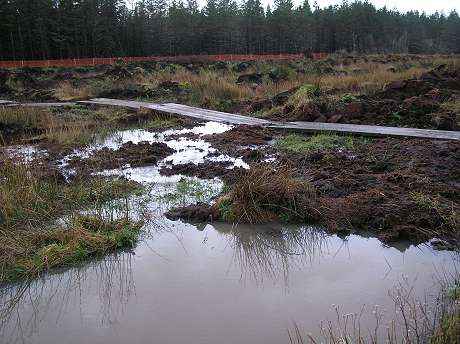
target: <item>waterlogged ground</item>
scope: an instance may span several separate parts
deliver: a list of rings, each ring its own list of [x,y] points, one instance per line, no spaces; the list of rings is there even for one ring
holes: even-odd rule
[[[388,248],[376,239],[352,235],[344,239],[310,227],[286,227],[276,224],[261,226],[214,224],[193,225],[166,219],[162,214],[171,207],[196,202],[210,202],[221,190],[223,183],[219,178],[208,179],[160,174],[160,169],[178,164],[203,164],[210,161],[228,162],[227,168],[250,168],[241,158],[222,154],[210,145],[203,136],[230,130],[231,126],[209,122],[187,129],[150,132],[142,129],[117,132],[88,148],[77,150],[59,160],[59,165],[69,178],[75,172],[68,163],[76,157],[87,158],[103,148],[118,149],[128,142],[164,143],[174,151],[156,164],[138,167],[127,165],[120,168],[94,172],[105,175],[119,175],[146,185],[147,193],[132,199],[133,206],[142,198],[152,215],[146,226],[146,234],[133,252],[123,252],[74,268],[45,275],[30,283],[20,283],[2,288],[0,296],[0,343],[185,343],[289,343],[287,330],[297,326],[317,337],[321,335],[320,321],[336,320],[336,307],[340,307],[339,314],[361,313],[361,328],[374,330],[377,318],[380,324],[378,331],[380,337],[384,338],[386,325],[395,315],[391,290],[400,284],[413,289],[412,295],[424,296],[429,304],[435,299],[438,286],[437,276],[456,259],[449,251],[434,251],[429,244],[416,246],[401,241]],[[10,153],[30,161],[38,155],[47,155],[46,151],[27,146],[10,148]]]

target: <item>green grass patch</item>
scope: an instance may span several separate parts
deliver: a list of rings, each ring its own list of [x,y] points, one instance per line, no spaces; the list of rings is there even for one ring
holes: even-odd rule
[[[174,191],[165,194],[161,196],[161,200],[169,204],[176,205],[181,205],[189,203],[203,202],[207,202],[215,193],[208,183],[201,181],[192,179],[182,178],[177,183]]]
[[[345,149],[352,150],[356,148],[358,144],[362,144],[366,140],[362,139],[358,139],[351,136],[342,136],[334,134],[322,133],[307,137],[295,134],[291,134],[281,138],[276,141],[276,147],[281,150],[298,153],[308,153],[314,151],[341,149]]]
[[[441,224],[458,232],[459,215],[455,208],[453,203],[447,200],[443,200],[439,195],[428,195],[421,192],[409,192],[410,199],[416,204],[419,209],[435,213],[439,217]]]
[[[147,122],[143,127],[147,129],[164,129],[176,127],[180,125],[180,123],[177,119],[170,117],[172,118],[156,118]]]
[[[142,222],[137,222],[127,219],[109,220],[96,216],[79,215],[74,217],[68,227],[37,232],[38,233],[22,232],[15,233],[15,238],[10,238],[10,250],[0,266],[0,284],[23,279],[38,277],[41,273],[54,268],[75,266],[90,258],[104,255],[120,249],[133,248],[138,240],[142,226]],[[20,244],[16,236],[21,235]]]
[[[121,248],[133,247],[136,242],[142,225],[141,221],[131,219],[129,215],[131,194],[141,194],[142,189],[139,184],[122,179],[93,178],[66,183],[51,171],[47,171],[37,166],[33,168],[25,165],[4,161],[0,166],[0,241],[0,283],[10,282],[19,279],[36,277],[42,272],[57,267],[72,266],[90,257],[105,254]],[[82,215],[82,210],[92,215]],[[142,215],[139,209],[135,209],[138,214]]]

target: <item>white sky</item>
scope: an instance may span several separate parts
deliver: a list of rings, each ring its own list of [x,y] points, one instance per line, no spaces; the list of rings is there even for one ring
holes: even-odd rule
[[[397,9],[402,12],[413,10],[423,11],[430,14],[436,12],[443,12],[447,14],[453,9],[460,13],[460,0],[370,0],[369,2],[373,3],[378,9],[385,6],[390,9]],[[339,4],[343,1],[337,0],[317,0],[320,7],[328,6],[329,5]],[[270,0],[261,0],[265,3],[270,3]],[[293,0],[296,4],[302,0]],[[310,0],[310,4],[312,5],[314,0]]]
[[[412,10],[416,10],[430,14],[438,11],[447,14],[454,9],[460,13],[460,0],[368,0],[378,8],[384,7],[385,6],[390,9],[396,9],[402,12],[406,12]],[[320,7],[323,7],[336,4],[340,4],[342,0],[316,0]],[[265,8],[268,4],[273,5],[273,0],[261,0]],[[295,6],[301,4],[304,0],[293,0]],[[206,0],[197,0],[201,7],[206,4]],[[126,0],[127,4],[131,3],[136,0]],[[312,7],[315,0],[309,0]]]

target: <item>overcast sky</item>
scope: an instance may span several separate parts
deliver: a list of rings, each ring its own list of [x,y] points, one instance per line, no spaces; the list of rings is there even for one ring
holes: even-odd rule
[[[374,4],[378,8],[386,6],[388,8],[393,9],[395,8],[403,12],[411,10],[415,10],[424,11],[428,13],[441,12],[449,13],[453,9],[460,13],[460,0],[370,0],[370,2]],[[343,1],[337,0],[317,0],[320,7],[327,6],[333,4],[338,4]],[[271,0],[261,0],[266,4],[271,3]],[[293,0],[296,4],[302,2],[302,0]],[[314,0],[310,0],[311,5]]]
[[[402,12],[406,12],[412,10],[417,10],[421,12],[423,11],[429,14],[436,12],[443,12],[447,14],[454,9],[460,13],[460,0],[370,0],[376,7],[380,8],[385,6],[390,9],[396,9]],[[340,4],[343,0],[316,0],[321,8],[329,5]],[[275,0],[261,0],[265,8],[268,4],[272,5]],[[296,6],[302,3],[304,0],[292,0]],[[206,4],[206,0],[197,0],[202,7]],[[126,0],[127,4],[131,4],[137,0]],[[312,7],[315,0],[309,0]],[[241,2],[241,0],[236,1]]]

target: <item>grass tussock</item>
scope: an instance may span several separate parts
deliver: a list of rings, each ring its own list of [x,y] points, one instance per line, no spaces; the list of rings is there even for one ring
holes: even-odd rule
[[[292,172],[286,168],[282,167],[275,169],[261,165],[252,168],[244,173],[244,174],[232,188],[231,191],[216,203],[222,218],[227,221],[250,223],[262,223],[270,221],[297,222],[310,222],[317,217],[317,198],[316,191],[309,183],[300,180],[294,177]]]
[[[0,283],[10,282],[21,279],[38,277],[43,272],[54,268],[73,266],[91,257],[100,256],[124,248],[132,248],[136,243],[142,226],[142,222],[134,222],[127,219],[109,220],[94,216],[79,215],[73,218],[67,228],[62,228],[35,232],[21,231],[14,233],[14,237],[8,235],[2,238],[1,244],[7,251],[0,256]]]
[[[123,205],[129,194],[139,189],[137,184],[121,180],[94,179],[69,183],[63,182],[59,174],[6,161],[0,165],[0,235],[0,283],[9,282],[19,278],[34,277],[43,271],[54,267],[72,265],[90,256],[103,254],[118,248],[131,247],[140,232],[141,222],[133,221],[127,215],[118,220],[112,216],[107,217],[102,210],[97,216],[82,216],[80,211],[86,209],[103,209],[106,204],[118,199]],[[69,218],[71,220],[64,226],[58,219]]]
[[[88,86],[79,87],[75,86],[69,81],[61,81],[56,87],[54,91],[54,95],[58,100],[63,101],[70,101],[83,100],[88,99],[96,95],[92,87]]]

